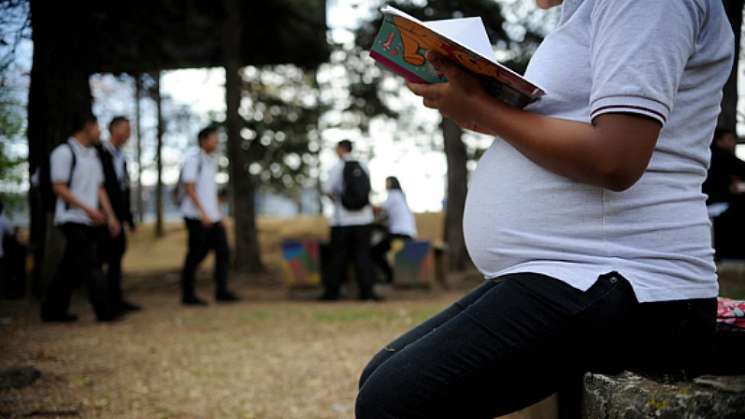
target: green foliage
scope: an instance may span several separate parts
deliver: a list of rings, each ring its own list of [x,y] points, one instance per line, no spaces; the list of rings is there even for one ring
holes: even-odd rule
[[[25,160],[18,147],[24,139],[25,131],[25,111],[19,96],[23,93],[17,87],[20,70],[16,62],[17,48],[22,40],[30,37],[29,28],[29,15],[28,10],[29,4],[27,0],[0,0],[0,199],[4,204],[7,212],[11,213],[22,205],[24,197],[21,185],[24,179],[23,172]]]
[[[243,100],[240,111],[243,122],[241,133],[243,149],[250,153],[252,162],[248,171],[258,179],[261,188],[293,194],[303,188],[313,185],[318,175],[318,154],[320,150],[320,137],[318,122],[325,109],[320,100],[320,94],[315,78],[315,73],[289,65],[261,68],[250,67],[246,69],[243,85]]]
[[[11,212],[22,203],[23,196],[20,194],[21,190],[20,186],[23,180],[22,166],[25,160],[14,152],[13,147],[18,144],[25,130],[24,117],[21,106],[9,94],[7,89],[1,89],[0,94],[0,199],[5,205],[8,211]]]

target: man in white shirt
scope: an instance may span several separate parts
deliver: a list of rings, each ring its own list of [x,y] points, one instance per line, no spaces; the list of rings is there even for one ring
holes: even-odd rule
[[[131,232],[135,230],[134,218],[131,210],[130,187],[126,158],[123,149],[131,134],[130,122],[125,116],[115,116],[109,123],[109,140],[100,144],[96,147],[103,171],[105,188],[114,212],[123,225],[128,225]],[[104,228],[100,228],[99,254],[101,263],[106,266],[106,276],[112,303],[118,305],[124,311],[134,311],[141,310],[140,306],[124,299],[122,287],[122,260],[127,248],[127,241],[126,232],[123,227],[118,235],[113,236]]]
[[[229,248],[219,206],[216,178],[218,167],[217,160],[214,155],[218,148],[218,130],[214,127],[206,127],[198,133],[199,150],[186,158],[183,165],[180,181],[183,183],[186,195],[181,202],[181,209],[188,232],[188,249],[181,275],[182,304],[194,306],[207,305],[206,301],[197,297],[194,286],[196,270],[211,249],[215,251],[215,300],[222,302],[232,302],[240,299],[227,288],[229,255]]]
[[[94,145],[100,141],[100,130],[95,116],[88,114],[73,117],[73,135],[54,149],[51,155],[50,164],[51,179],[53,190],[57,197],[54,220],[55,225],[62,231],[66,239],[65,251],[57,270],[48,287],[45,299],[41,308],[41,319],[46,322],[69,322],[77,320],[77,316],[68,313],[71,294],[81,283],[86,286],[90,302],[99,321],[112,321],[120,317],[121,312],[110,303],[105,281],[98,265],[96,226],[107,225],[111,235],[119,234],[120,224],[112,209],[103,185],[103,172]]]
[[[323,279],[325,290],[320,299],[324,301],[334,301],[339,299],[340,289],[350,262],[355,264],[355,275],[359,288],[359,299],[377,301],[382,299],[373,292],[372,264],[370,250],[370,241],[371,225],[374,219],[372,208],[369,201],[370,185],[368,170],[364,165],[351,157],[353,146],[351,141],[345,139],[337,144],[336,151],[339,161],[330,169],[327,182],[322,190],[334,202],[334,211],[330,220],[331,230],[330,250],[331,258],[328,274]]]

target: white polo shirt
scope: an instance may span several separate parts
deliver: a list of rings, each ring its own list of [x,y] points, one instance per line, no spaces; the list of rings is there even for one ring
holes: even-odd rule
[[[590,123],[596,116],[611,112],[638,114],[657,120],[662,126],[651,160],[641,178],[628,190],[617,192],[573,181],[538,166],[504,140],[494,140],[471,177],[464,214],[464,232],[469,254],[480,271],[489,278],[516,272],[533,272],[553,276],[581,290],[588,290],[601,274],[616,271],[629,280],[640,302],[716,297],[718,293],[709,221],[701,186],[706,176],[710,155],[709,147],[720,110],[722,88],[729,75],[734,55],[732,30],[720,0],[564,0],[560,25],[547,37],[533,55],[525,76],[544,88],[548,94],[525,110],[554,118]]]
[[[343,191],[344,185],[343,175],[344,167],[347,161],[359,161],[347,155],[346,155],[329,170],[327,182],[323,186],[323,192],[333,197],[334,210],[328,223],[333,227],[364,225],[370,224],[374,221],[374,217],[371,204],[366,206],[360,210],[353,211],[346,208],[341,204],[341,195]],[[369,176],[369,169],[361,162],[359,162],[361,166]]]
[[[69,184],[71,193],[82,203],[88,207],[95,209],[99,209],[98,192],[104,180],[103,170],[95,148],[83,146],[72,137],[65,142],[70,145],[60,144],[53,150],[50,160],[50,166],[51,182]],[[74,223],[88,225],[93,225],[92,221],[85,212],[80,208],[66,205],[63,199],[58,197],[56,201],[55,215],[54,220],[55,225],[60,225],[66,223]],[[75,166],[71,175],[73,151],[75,155]]]
[[[417,233],[415,218],[408,205],[404,194],[399,190],[394,189],[388,191],[388,195],[386,201],[381,205],[388,216],[389,226],[389,232],[393,234],[407,235],[411,237],[416,237]]]
[[[216,176],[218,172],[218,166],[217,159],[201,149],[190,152],[184,160],[181,177],[183,183],[194,183],[197,196],[200,201],[202,206],[211,222],[217,222],[222,219],[222,215],[219,206]],[[185,195],[182,201],[181,210],[183,217],[193,219],[200,219],[200,213],[198,208],[189,196]]]

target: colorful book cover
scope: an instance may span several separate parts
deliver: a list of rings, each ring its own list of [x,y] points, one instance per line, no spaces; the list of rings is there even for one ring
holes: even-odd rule
[[[538,99],[545,94],[542,89],[496,61],[481,18],[465,18],[423,22],[387,5],[382,10],[384,17],[383,23],[370,51],[370,55],[380,65],[402,76],[409,81],[419,83],[435,83],[447,81],[444,77],[440,76],[426,58],[427,51],[433,51],[448,58],[478,77],[482,82],[488,93],[509,104],[520,107]]]

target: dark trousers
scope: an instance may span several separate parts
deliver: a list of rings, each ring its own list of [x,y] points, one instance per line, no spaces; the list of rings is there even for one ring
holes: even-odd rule
[[[67,223],[59,226],[66,240],[64,253],[56,272],[48,286],[45,298],[41,308],[43,317],[55,317],[65,315],[69,307],[72,294],[81,284],[85,285],[89,300],[98,319],[103,320],[111,319],[115,314],[115,308],[110,304],[107,284],[100,269],[97,256],[97,232],[95,227],[79,224]]]
[[[361,298],[367,298],[373,296],[373,287],[372,272],[373,266],[370,255],[371,226],[367,225],[357,225],[355,226],[336,226],[331,228],[330,253],[330,259],[329,274],[324,278],[325,292],[325,297],[338,298],[340,291],[340,286],[344,282],[349,264],[354,264],[355,270],[355,277],[357,281]]]
[[[99,255],[102,268],[105,264],[105,273],[111,301],[114,304],[120,305],[123,301],[122,278],[122,260],[126,251],[127,245],[127,238],[124,227],[122,227],[120,234],[112,238],[108,229],[109,228],[99,227]]]
[[[17,299],[21,298],[25,295],[27,278],[26,271],[27,254],[28,252],[26,246],[19,242],[15,236],[6,236],[2,244],[4,247],[4,257],[0,259],[0,296],[11,299]]]
[[[393,240],[400,239],[405,241],[412,240],[411,236],[386,232],[385,237],[378,243],[371,248],[371,256],[374,263],[383,274],[386,282],[391,283],[393,282],[394,278],[393,270],[387,259],[387,255],[391,248],[391,244]]]
[[[188,251],[184,262],[181,279],[182,297],[193,297],[195,293],[194,287],[196,270],[211,249],[215,252],[214,276],[216,289],[216,296],[227,292],[227,287],[229,256],[229,248],[225,230],[221,221],[208,226],[203,225],[200,220],[184,218],[188,233]]]
[[[725,259],[745,259],[745,251],[742,245],[742,238],[745,233],[745,197],[738,197],[730,202],[727,210],[717,217],[713,218],[713,231],[714,235],[713,246],[715,250],[715,255],[718,260]]]
[[[510,413],[535,403],[560,390],[577,389],[584,371],[613,373],[625,369],[640,369],[652,371],[679,371],[684,368],[694,374],[707,359],[716,322],[716,299],[708,299],[638,304],[629,283],[617,274],[604,275],[585,293],[555,279],[537,274],[525,273],[507,276],[487,282],[447,309],[395,340],[374,356],[362,374],[356,408],[357,419],[416,418],[492,418]]]

